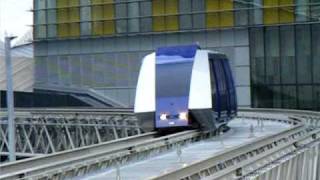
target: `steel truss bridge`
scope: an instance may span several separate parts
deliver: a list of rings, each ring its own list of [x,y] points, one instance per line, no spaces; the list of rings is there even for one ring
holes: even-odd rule
[[[81,147],[126,137],[140,134],[141,132],[136,119],[131,110],[127,109],[112,109],[104,110],[94,109],[90,110],[82,109],[22,109],[18,109],[17,118],[15,119],[16,127],[16,147],[17,155],[23,157],[30,157],[43,154],[47,154]],[[4,155],[8,154],[8,146],[7,137],[8,135],[7,122],[4,111],[0,121],[0,153]]]
[[[24,139],[17,147],[21,153],[27,153],[37,157],[14,162],[0,164],[0,179],[67,179],[84,175],[108,168],[118,168],[123,165],[152,157],[165,152],[174,150],[184,145],[200,141],[211,136],[208,132],[186,131],[166,136],[158,137],[155,132],[141,133],[137,121],[130,110],[109,112],[84,111],[72,112],[57,112],[53,111],[44,113],[39,111],[27,112],[29,118],[18,118],[17,122],[17,137]],[[272,135],[256,139],[252,142],[243,144],[234,148],[230,148],[211,157],[162,174],[151,179],[180,179],[184,180],[203,179],[228,179],[298,180],[302,179],[311,180],[320,179],[320,113],[308,111],[303,111],[272,109],[240,109],[239,118],[256,120],[261,123],[271,121],[292,125],[288,129]],[[18,126],[29,124],[27,122],[37,122],[41,128],[31,131],[37,131],[38,135],[28,135],[31,126],[25,126],[25,131]],[[0,143],[5,149],[6,123],[3,119],[1,126],[2,135]],[[38,143],[28,143],[26,139],[41,141]],[[44,156],[37,156],[37,154],[51,153]],[[52,145],[47,145],[50,143],[48,137],[50,137]],[[82,136],[78,128],[82,128]],[[47,136],[46,130],[51,135]],[[120,174],[117,178],[121,179]],[[55,130],[49,128],[57,128]]]

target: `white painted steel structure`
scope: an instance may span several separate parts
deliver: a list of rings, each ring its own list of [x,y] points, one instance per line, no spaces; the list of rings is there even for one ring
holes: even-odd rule
[[[7,82],[6,80],[7,89],[6,93],[7,105],[8,128],[8,142],[9,160],[11,161],[15,161],[16,159],[16,154],[15,156],[16,151],[15,144],[16,144],[15,129],[15,123],[14,104],[13,83],[12,63],[11,60],[11,40],[15,38],[16,37],[5,37],[5,52],[6,72],[6,76]]]
[[[314,180],[320,178],[318,171],[319,167],[319,154],[320,130],[319,126],[320,117],[320,113],[305,111],[299,111],[260,109],[242,109],[240,114],[241,118],[257,120],[261,126],[267,122],[271,121],[275,121],[279,123],[292,124],[292,127],[279,133],[257,139],[248,144],[243,144],[237,147],[228,149],[203,160],[191,163],[184,167],[173,170],[152,179],[289,179],[310,179]],[[109,168],[115,168],[139,160],[152,157],[166,151],[178,149],[186,144],[195,142],[206,136],[200,133],[194,131],[160,138],[155,138],[139,140],[139,137],[133,137],[130,144],[124,139],[111,142],[112,146],[105,143],[101,144],[54,154],[47,156],[32,158],[19,162],[0,165],[2,172],[0,178],[9,179],[13,179],[18,176],[24,179],[28,178],[41,179],[64,179],[96,172],[102,169]],[[121,167],[119,173],[121,178]],[[109,149],[108,146],[113,148]]]
[[[15,119],[16,150],[19,155],[25,157],[32,157],[36,155],[53,153],[65,150],[68,150],[99,143],[139,134],[141,133],[137,120],[134,115],[126,110],[115,112],[112,110],[106,111],[108,110],[85,110],[81,112],[81,109],[73,110],[43,109],[34,109],[29,112],[20,112],[28,110],[17,109],[20,111]],[[3,113],[0,117],[0,153],[5,156],[8,152],[8,124],[7,119]]]

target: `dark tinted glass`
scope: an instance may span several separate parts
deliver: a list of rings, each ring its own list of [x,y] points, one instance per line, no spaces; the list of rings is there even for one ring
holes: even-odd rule
[[[188,62],[184,63],[180,63],[162,64],[157,64],[156,73],[157,74],[156,79],[157,84],[156,87],[156,93],[158,97],[173,97],[188,96],[190,87],[190,80],[193,62]]]

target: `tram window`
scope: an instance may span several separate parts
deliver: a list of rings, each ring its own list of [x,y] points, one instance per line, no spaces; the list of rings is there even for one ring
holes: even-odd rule
[[[209,56],[210,76],[211,81],[211,85],[212,101],[212,108],[214,111],[217,106],[217,102],[215,101],[217,101],[216,84],[216,78],[215,80],[216,76],[215,78],[214,66],[213,61],[214,61],[213,57]]]
[[[220,102],[220,110],[223,111],[227,109],[227,96],[226,79],[223,68],[221,61],[221,59],[216,59],[214,62],[214,64],[216,72],[218,83],[219,88]]]

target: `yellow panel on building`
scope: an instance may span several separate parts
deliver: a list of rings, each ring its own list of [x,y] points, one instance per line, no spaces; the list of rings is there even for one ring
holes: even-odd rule
[[[219,13],[215,11],[218,11],[220,6],[220,0],[206,0],[206,9],[208,13],[207,12],[206,19],[206,23],[208,28],[214,28],[219,27],[220,23],[219,21],[220,17]]]
[[[207,13],[206,18],[207,27],[210,28],[216,28],[220,26],[220,17],[219,13]]]
[[[69,35],[69,24],[65,23],[63,24],[58,24],[57,28],[58,30],[58,37],[68,37]]]
[[[274,24],[279,23],[279,14],[278,7],[279,3],[278,0],[264,0],[264,15],[263,20],[264,18],[264,24]]]
[[[103,35],[103,27],[104,29],[103,25],[104,26],[103,22],[99,22],[101,21],[97,22],[92,22],[92,29],[93,35]]]
[[[227,11],[225,12],[221,12],[220,15],[220,26],[223,27],[229,27],[234,25],[234,13],[231,11]]]
[[[69,22],[79,22],[80,20],[80,13],[79,8],[75,8],[76,7],[72,8],[69,8]]]
[[[165,14],[177,14],[178,12],[178,1],[176,0],[166,0],[165,5]]]
[[[153,30],[156,31],[165,31],[166,27],[165,26],[165,17],[163,16],[165,13],[165,0],[153,0],[152,2],[152,6],[153,24]]]
[[[279,19],[280,17],[279,22],[282,23],[287,23],[294,22],[295,17],[294,14],[294,0],[280,0],[279,4],[281,7],[279,9]]]
[[[156,31],[165,31],[166,28],[165,23],[165,17],[163,16],[155,16],[157,17],[153,17],[153,30]]]
[[[100,21],[98,22],[93,22],[92,25],[92,29],[93,35],[107,35],[114,34],[115,32],[114,13],[114,7],[113,0],[93,0],[92,3],[93,4],[100,4],[98,5],[92,6],[91,15],[92,13],[92,20],[95,21]]]
[[[107,35],[114,34],[115,33],[115,29],[114,25],[115,25],[113,20],[109,20],[111,21],[104,21],[104,34]]]
[[[233,0],[220,0],[220,10],[232,10],[234,6],[233,5]]]
[[[168,31],[173,31],[178,30],[179,26],[178,21],[178,16],[174,15],[176,16],[167,16],[165,17],[166,29]],[[174,14],[178,14],[178,0],[166,0],[165,3],[165,13],[166,15],[170,14],[170,15]]]
[[[166,26],[166,30],[169,31],[173,31],[178,30],[179,27],[178,22],[178,17],[176,16],[166,16],[165,18]]]
[[[69,27],[70,27],[69,35],[72,37],[80,36],[80,27],[79,23],[70,23]]]
[[[233,1],[231,0],[220,0],[220,11],[221,9],[220,18],[220,26],[223,27],[229,27],[234,25],[234,15],[233,10],[234,6],[233,5]]]
[[[209,28],[225,27],[229,27],[234,25],[234,12],[233,14],[234,5],[232,0],[207,0],[206,2],[207,12],[208,12],[206,16],[207,26]]]
[[[219,3],[220,5],[220,0],[206,0],[206,9],[208,12],[213,11],[218,11],[220,6]]]
[[[109,5],[104,5],[104,12],[103,10],[104,14],[104,19],[106,20],[110,20],[114,18],[114,8],[112,4],[107,4]]]
[[[69,2],[69,6],[79,6],[80,4],[79,5],[79,0],[68,0]]]
[[[56,0],[56,4],[57,8],[68,7],[69,5],[69,4],[68,0]]]
[[[104,20],[108,20],[106,21],[104,21],[104,34],[107,35],[114,34],[115,32],[115,24],[113,18],[114,20],[114,8],[113,4],[106,4],[108,5],[104,5],[104,9],[103,13],[104,12],[103,16]],[[108,3],[112,3],[111,1]]]
[[[68,11],[69,10],[64,8],[62,9],[57,9],[57,23],[63,23],[68,22],[69,16]]]
[[[152,3],[152,14],[155,16],[164,15],[165,13],[165,0],[153,0]]]
[[[103,7],[99,5],[94,5],[96,6],[92,6],[91,13],[92,19],[93,21],[102,20],[103,18]]]
[[[91,3],[92,5],[97,4],[102,4],[103,2],[103,0],[91,0]]]

